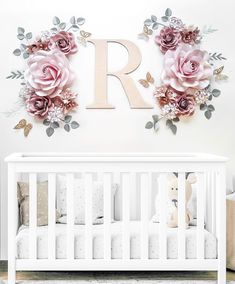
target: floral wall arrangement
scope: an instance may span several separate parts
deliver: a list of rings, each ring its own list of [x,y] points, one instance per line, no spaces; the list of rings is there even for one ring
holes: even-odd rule
[[[207,35],[217,31],[210,27],[205,27],[201,30],[196,26],[188,26],[179,18],[172,15],[172,11],[168,8],[160,19],[154,15],[144,21],[143,32],[139,34],[139,38],[148,41],[151,37],[151,43],[158,47],[163,56],[163,66],[161,74],[161,86],[155,86],[153,93],[156,103],[160,108],[160,114],[152,115],[152,121],[147,121],[145,128],[158,130],[160,121],[164,121],[174,135],[177,133],[177,128],[176,123],[186,118],[193,116],[197,108],[204,112],[206,119],[210,119],[215,109],[213,102],[213,98],[220,96],[221,92],[215,86],[218,81],[227,80],[228,76],[222,73],[225,67],[220,63],[226,59],[221,53],[215,52],[211,53],[203,49],[202,45]],[[145,79],[140,79],[139,82],[143,87],[147,88],[154,83],[154,79],[148,71]]]
[[[78,107],[77,96],[77,92],[71,89],[73,83],[75,79],[74,73],[70,66],[69,58],[78,52],[78,44],[86,45],[86,40],[91,34],[79,29],[85,22],[85,18],[71,18],[69,24],[61,21],[58,17],[53,17],[53,28],[42,32],[34,38],[32,32],[26,32],[24,28],[19,27],[17,37],[20,41],[20,47],[14,50],[13,54],[16,56],[22,56],[26,61],[26,69],[23,71],[12,71],[7,79],[21,79],[21,88],[19,94],[19,104],[20,108],[24,108],[30,116],[34,117],[35,121],[43,123],[46,127],[46,133],[49,137],[53,135],[56,129],[62,127],[68,132],[72,129],[78,129],[79,123],[72,119],[72,112],[76,111]],[[24,135],[27,137],[33,126],[31,123],[27,123],[26,119],[21,119],[14,129],[24,129]],[[74,35],[79,31],[79,36]]]

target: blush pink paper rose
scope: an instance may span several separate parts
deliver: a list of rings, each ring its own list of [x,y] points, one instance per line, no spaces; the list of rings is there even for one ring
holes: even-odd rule
[[[160,34],[155,37],[155,41],[159,46],[162,53],[166,53],[167,50],[172,50],[176,49],[181,39],[181,35],[179,31],[175,29],[168,27],[163,27],[165,28],[161,29]]]
[[[35,94],[32,94],[26,101],[26,106],[28,113],[32,116],[42,119],[46,117],[50,108],[52,107],[52,102],[50,98],[50,97],[39,96]]]
[[[75,42],[75,39],[73,34],[69,32],[61,31],[50,38],[49,47],[51,49],[56,48],[58,49],[65,54],[73,54],[77,52],[77,46]]]
[[[161,77],[163,83],[179,91],[183,92],[189,88],[202,89],[206,88],[210,84],[210,80],[213,75],[213,70],[212,66],[208,63],[209,57],[208,52],[199,49],[186,44],[181,44],[175,51],[169,50],[167,51],[164,57],[164,66],[163,71]]]
[[[69,62],[65,55],[61,52],[57,50],[46,51],[42,50],[37,52],[30,57],[28,61],[28,68],[25,72],[24,76],[26,81],[29,86],[33,88],[38,96],[47,96],[54,97],[60,93],[63,89],[69,87],[73,83],[74,75],[70,68]]]

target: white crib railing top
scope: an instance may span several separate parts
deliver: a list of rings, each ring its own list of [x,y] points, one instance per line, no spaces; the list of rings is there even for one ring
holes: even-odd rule
[[[105,153],[88,153],[56,152],[38,152],[30,153],[24,152],[26,153],[13,153],[5,158],[5,162],[227,162],[228,158],[221,156],[203,153],[158,153],[154,152],[144,153]]]

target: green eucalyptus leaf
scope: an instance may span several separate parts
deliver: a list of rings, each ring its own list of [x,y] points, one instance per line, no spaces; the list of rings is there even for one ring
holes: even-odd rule
[[[207,111],[206,110],[204,114],[205,116],[208,120],[211,118],[212,114],[212,112],[208,110]]]
[[[213,105],[208,105],[207,110],[211,111],[211,112],[215,111],[215,109]]]
[[[20,56],[21,54],[21,50],[19,49],[15,49],[13,52],[14,55],[16,56]]]
[[[54,121],[51,125],[51,127],[55,129],[60,127],[59,123],[55,121],[55,123]]]
[[[163,22],[166,22],[170,19],[166,16],[164,16],[161,18]]]
[[[30,32],[28,33],[27,33],[25,37],[27,38],[25,39],[31,39],[32,37],[32,33]]]
[[[76,129],[80,126],[78,122],[74,121],[71,122],[71,127],[72,129]]]
[[[65,123],[69,123],[71,121],[72,117],[71,115],[66,115],[64,119]]]
[[[173,126],[173,124],[172,120],[168,119],[166,122],[166,126],[171,127],[172,124]]]
[[[60,20],[56,15],[53,19],[53,24],[55,25],[59,25],[60,24]]]
[[[46,130],[46,133],[48,137],[51,137],[54,133],[54,129],[52,127],[48,127]]]
[[[65,131],[69,132],[70,130],[70,125],[69,124],[65,124],[64,127]]]
[[[20,34],[24,34],[25,33],[25,29],[21,27],[18,27],[17,31],[19,35]]]
[[[200,110],[202,110],[202,111],[207,109],[207,105],[205,104],[200,104]]]
[[[56,27],[52,27],[54,28],[51,28],[51,32],[53,33],[57,33],[57,31],[58,31]]]
[[[43,124],[43,125],[48,126],[50,125],[50,121],[48,119],[44,119]]]
[[[25,38],[24,34],[18,34],[17,37],[19,40],[23,40]]]
[[[159,26],[160,25],[156,22],[154,22],[152,26],[153,31],[154,30],[157,30]]]
[[[148,121],[145,126],[146,129],[150,129],[153,128],[154,125],[152,121]]]
[[[152,24],[152,20],[150,19],[146,19],[144,22],[145,27],[146,26],[150,26]]]
[[[172,120],[175,122],[179,122],[180,121],[179,117],[176,117]]]
[[[156,22],[157,20],[157,18],[154,14],[153,16],[152,14],[151,19],[152,22]]]
[[[79,30],[79,26],[77,25],[72,25],[73,32],[74,30],[75,32]]]
[[[75,16],[74,16],[70,18],[70,22],[72,25],[76,24],[76,20]]]
[[[172,10],[169,8],[167,8],[165,12],[165,16],[169,17],[172,16]]]
[[[23,58],[26,59],[29,57],[29,54],[26,52],[23,53]]]
[[[153,121],[156,122],[159,120],[159,116],[157,115],[152,115]]]
[[[217,89],[213,89],[212,91],[212,95],[215,97],[219,97],[221,93],[221,91]]]
[[[170,128],[171,130],[174,135],[177,133],[177,126],[173,124],[170,126]]]
[[[83,25],[85,23],[85,19],[81,17],[77,18],[77,24],[79,25]]]
[[[59,26],[61,30],[64,30],[66,27],[66,23],[62,22],[64,23],[60,23]]]

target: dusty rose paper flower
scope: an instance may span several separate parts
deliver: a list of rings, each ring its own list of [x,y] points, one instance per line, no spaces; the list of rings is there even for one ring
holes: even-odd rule
[[[174,103],[175,100],[177,96],[181,95],[183,93],[178,92],[170,87],[168,86],[160,86],[162,87],[157,87],[155,90],[154,95],[157,99],[157,102],[158,100],[160,106],[163,106],[170,103]]]
[[[52,106],[52,103],[50,98],[44,96],[44,97],[33,94],[31,97],[26,100],[26,106],[27,110],[30,115],[38,118],[41,119],[45,118],[47,116],[48,112]]]
[[[192,44],[196,43],[197,39],[198,41],[199,36],[199,32],[200,32],[198,28],[195,28],[191,26],[191,27],[183,29],[181,32],[182,43],[183,42],[187,44]]]
[[[155,41],[159,46],[162,53],[164,53],[168,50],[175,50],[178,45],[181,39],[181,35],[179,31],[175,29],[167,27],[165,27],[161,29],[160,34],[155,37]]]
[[[70,89],[67,89],[61,93],[60,96],[64,104],[64,105],[66,112],[68,112],[74,109],[78,106],[77,102],[75,101],[77,97],[77,94],[72,92]]]
[[[40,38],[39,40],[35,42],[30,45],[28,45],[26,49],[27,53],[31,54],[35,53],[40,50],[43,50],[48,51],[49,49],[48,44],[50,43],[47,41],[42,41]]]
[[[57,50],[53,50],[48,52],[44,51],[39,51],[34,54],[29,58],[28,63],[28,68],[25,72],[24,76],[27,84],[33,88],[38,96],[47,96],[54,97],[60,93],[63,89],[70,86],[74,78],[74,75],[70,68],[69,62],[64,54]]]
[[[164,66],[163,71],[161,76],[162,82],[166,85],[170,86],[176,90],[182,92],[189,88],[202,89],[206,88],[208,86],[213,75],[213,70],[212,66],[208,63],[209,57],[208,53],[190,45],[182,44],[181,43],[175,51],[169,50],[166,53],[164,57]]]
[[[189,116],[193,115],[193,114],[195,110],[195,100],[193,96],[188,94],[184,94],[176,97],[175,102],[176,107],[177,111],[177,116]]]
[[[51,49],[56,48],[58,49],[65,54],[72,54],[77,52],[77,46],[75,42],[74,36],[73,34],[69,32],[62,31],[54,35],[50,38],[49,48]]]

